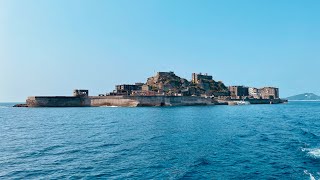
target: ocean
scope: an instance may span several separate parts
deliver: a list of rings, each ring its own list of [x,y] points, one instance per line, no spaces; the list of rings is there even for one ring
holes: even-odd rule
[[[222,106],[156,107],[147,107],[131,108],[117,107],[75,108],[11,108],[13,104],[0,103],[0,179],[320,179],[320,102],[291,102],[287,104],[271,105]]]

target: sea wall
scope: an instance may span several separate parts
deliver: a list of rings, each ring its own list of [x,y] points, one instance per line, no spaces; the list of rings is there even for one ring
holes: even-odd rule
[[[104,96],[98,97],[94,96],[96,97],[90,97],[91,102],[91,106],[177,106],[198,105],[212,105],[212,100],[209,98],[196,97],[180,96]]]
[[[137,96],[132,98],[139,102],[138,106],[179,106],[198,105],[212,105],[212,99],[208,98],[201,97],[183,96],[150,96],[152,97],[144,96]]]
[[[279,99],[244,99],[244,101],[248,102],[251,104],[278,104],[285,103],[289,102],[287,100]],[[219,100],[220,103],[225,103],[229,105],[235,105],[239,102],[243,101],[242,99],[233,99],[231,100]]]
[[[133,107],[138,106],[139,102],[133,99],[122,97],[124,96],[90,96],[89,98],[90,102],[90,106],[124,106]]]
[[[79,107],[102,106],[130,106],[134,107],[139,106],[178,106],[199,105],[213,105],[212,99],[208,98],[201,97],[181,96],[93,96],[85,97],[63,96],[36,96],[34,97],[28,97],[26,102],[28,107]]]
[[[28,99],[26,101],[27,106],[30,107],[83,107],[90,106],[90,100],[87,98],[76,97],[70,96],[35,96],[31,97],[28,97]]]
[[[146,106],[190,106],[199,105],[232,104],[238,100],[224,101],[216,101],[209,98],[202,97],[184,96],[91,96],[87,97],[65,96],[36,96],[34,97],[29,97],[26,101],[26,106],[31,107],[86,107],[109,106],[123,106],[127,107]],[[252,104],[277,104],[287,102],[280,99],[244,99]]]
[[[281,99],[246,99],[248,100],[244,100],[250,102],[250,104],[277,104],[284,103],[285,101]]]

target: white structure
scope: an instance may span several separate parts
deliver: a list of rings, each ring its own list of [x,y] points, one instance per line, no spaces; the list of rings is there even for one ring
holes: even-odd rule
[[[255,98],[256,99],[260,99],[261,95],[259,89],[251,87],[247,90],[249,91],[249,96]]]

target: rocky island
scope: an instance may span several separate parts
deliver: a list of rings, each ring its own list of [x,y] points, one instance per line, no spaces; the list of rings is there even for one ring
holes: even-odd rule
[[[34,96],[28,97],[25,104],[16,105],[16,107],[81,107],[114,106],[128,106],[132,107],[143,106],[175,106],[208,105],[220,105],[253,104],[275,104],[288,102],[279,98],[279,88],[271,87],[258,88],[242,86],[231,86],[227,87],[222,81],[215,81],[211,75],[199,73],[192,73],[192,77],[190,81],[187,80],[178,76],[173,72],[158,72],[155,76],[149,77],[145,83],[126,84],[116,85],[115,90],[112,92],[95,96],[89,96],[89,91],[77,89],[73,91],[73,96]]]

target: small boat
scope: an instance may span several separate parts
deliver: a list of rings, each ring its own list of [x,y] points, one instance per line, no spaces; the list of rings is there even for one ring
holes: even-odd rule
[[[243,101],[237,101],[236,104],[239,105],[250,105],[250,102],[242,100]]]

